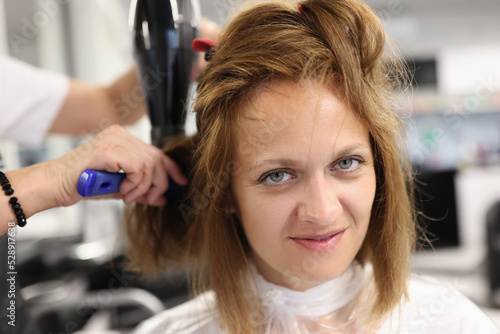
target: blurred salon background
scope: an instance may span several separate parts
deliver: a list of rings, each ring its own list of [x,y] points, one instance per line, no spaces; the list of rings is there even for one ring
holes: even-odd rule
[[[366,0],[377,13],[414,73],[413,89],[403,96],[397,108],[407,119],[409,130],[407,143],[418,182],[417,194],[423,214],[421,223],[427,227],[432,246],[425,242],[414,254],[414,270],[431,275],[451,283],[483,308],[500,325],[500,33],[500,2],[489,0]],[[123,205],[118,201],[82,201],[78,205],[45,211],[30,218],[28,226],[17,233],[17,267],[25,303],[43,333],[104,332],[125,333],[143,319],[188,299],[184,272],[174,270],[163,275],[159,280],[144,282],[135,274],[122,270],[121,244],[124,238],[120,226]],[[0,0],[0,52],[37,66],[88,82],[107,84],[128,69],[133,62],[132,40],[129,25],[130,0]],[[7,141],[0,141],[0,152],[7,170],[58,157],[89,138],[84,134],[79,138],[51,135],[41,147],[23,147]],[[200,0],[202,15],[221,25],[240,0]],[[148,120],[144,119],[128,129],[144,141],[149,141],[150,127]]]

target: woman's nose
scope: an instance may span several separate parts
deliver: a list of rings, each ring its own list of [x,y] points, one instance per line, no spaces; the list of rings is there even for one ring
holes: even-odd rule
[[[298,208],[298,219],[322,225],[327,225],[332,223],[342,214],[343,210],[337,187],[335,187],[335,182],[326,176],[319,176],[310,179],[306,183],[306,188],[303,194],[302,200]]]

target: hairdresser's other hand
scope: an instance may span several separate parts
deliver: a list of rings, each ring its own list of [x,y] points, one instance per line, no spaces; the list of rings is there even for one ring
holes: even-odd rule
[[[126,173],[126,177],[120,186],[120,193],[106,196],[99,196],[100,198],[105,197],[122,198],[125,203],[137,202],[155,206],[164,205],[166,200],[164,194],[168,186],[168,180],[167,175],[171,176],[173,180],[179,184],[184,185],[187,181],[177,164],[159,149],[142,141],[120,126],[112,125],[101,132],[92,139],[54,162],[52,167],[58,169],[61,176],[59,186],[60,192],[57,206],[66,206],[74,204],[83,198],[77,193],[77,182],[80,175],[85,169],[103,170],[110,172],[118,172],[122,170]]]
[[[214,22],[204,17],[203,17],[201,21],[200,38],[213,40],[213,41],[217,42],[221,31],[220,27]],[[195,78],[204,70],[208,63],[204,58],[204,53],[200,52],[198,55],[197,67],[195,70]]]

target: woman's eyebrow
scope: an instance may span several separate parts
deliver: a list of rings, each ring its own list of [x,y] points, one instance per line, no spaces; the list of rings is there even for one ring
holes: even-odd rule
[[[357,144],[350,145],[337,152],[334,152],[333,155],[335,157],[340,157],[347,156],[357,151],[358,150],[366,150],[371,152],[371,146],[367,143],[355,143]]]
[[[292,167],[292,168],[298,164],[295,160],[290,159],[276,158],[272,158],[270,159],[266,159],[260,160],[254,164],[250,167],[249,172],[251,172],[260,168],[263,166],[270,164],[271,165],[285,166]]]

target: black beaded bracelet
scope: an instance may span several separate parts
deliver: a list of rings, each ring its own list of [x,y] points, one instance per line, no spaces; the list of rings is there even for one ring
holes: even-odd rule
[[[5,174],[0,171],[0,184],[6,196],[10,196],[9,203],[11,205],[15,215],[16,215],[18,226],[23,227],[26,225],[27,221],[26,217],[20,204],[17,197],[10,197],[15,193],[9,182]]]

